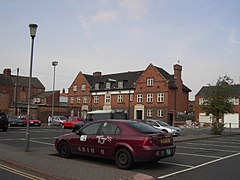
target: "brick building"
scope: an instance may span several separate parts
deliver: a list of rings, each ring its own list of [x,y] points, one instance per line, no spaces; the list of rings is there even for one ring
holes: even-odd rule
[[[80,71],[69,88],[68,92],[70,115],[76,115],[85,118],[86,114],[88,111],[104,109],[105,110],[109,109],[127,112],[129,119],[162,119],[171,124],[175,124],[178,123],[176,119],[176,114],[183,113],[188,111],[189,95],[190,89],[186,86],[183,83],[181,75],[182,71],[182,66],[178,64],[173,65],[174,73],[175,74],[171,75],[160,67],[150,64],[145,70],[104,75],[100,72],[96,72],[92,75],[84,74]]]
[[[221,120],[225,125],[225,127],[229,127],[231,122],[231,127],[235,128],[239,128],[240,126],[240,102],[239,104],[240,98],[240,84],[235,84],[237,85],[232,85],[234,97],[231,101],[233,104],[233,113],[231,114],[225,114],[222,120]],[[201,111],[200,106],[203,103],[205,94],[207,91],[212,90],[210,89],[215,87],[213,86],[203,86],[195,96],[195,117],[197,122],[201,123],[201,125],[209,125],[214,121],[214,117],[211,115],[207,115]]]

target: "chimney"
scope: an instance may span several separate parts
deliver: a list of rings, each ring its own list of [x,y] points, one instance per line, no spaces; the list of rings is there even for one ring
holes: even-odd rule
[[[181,80],[181,76],[182,66],[178,64],[175,64],[174,67],[174,78],[180,80]]]
[[[7,68],[8,69],[4,69],[3,73],[6,77],[10,77],[11,75],[11,69]]]
[[[98,71],[99,72],[94,72],[93,75],[95,77],[99,77],[103,74],[102,73]]]
[[[65,94],[65,88],[63,88],[62,93],[63,94]]]

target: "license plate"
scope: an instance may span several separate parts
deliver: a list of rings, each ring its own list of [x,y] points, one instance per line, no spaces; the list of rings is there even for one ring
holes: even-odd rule
[[[164,139],[160,139],[160,142],[163,143],[170,143],[170,138],[166,138]]]

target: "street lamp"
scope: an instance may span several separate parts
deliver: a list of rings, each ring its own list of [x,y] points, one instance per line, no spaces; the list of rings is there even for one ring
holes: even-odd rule
[[[54,68],[53,82],[53,86],[52,99],[52,114],[51,118],[52,124],[53,126],[53,122],[54,110],[54,99],[55,101],[54,97],[55,85],[55,69],[58,64],[58,61],[54,61],[53,60],[52,65]]]
[[[33,56],[34,42],[34,38],[35,38],[38,25],[36,24],[29,24],[30,31],[30,35],[32,39],[31,48],[30,66],[29,82],[28,87],[28,101],[27,118],[28,118],[27,121],[27,125],[25,137],[25,152],[29,152],[29,138],[30,140],[29,125],[30,110],[31,96],[31,90],[32,72]]]

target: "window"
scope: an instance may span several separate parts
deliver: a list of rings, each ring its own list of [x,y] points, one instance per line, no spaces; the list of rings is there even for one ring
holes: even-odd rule
[[[164,102],[164,93],[158,93],[157,96],[157,102]]]
[[[112,83],[108,82],[106,84],[106,89],[110,89],[111,88],[111,84]]]
[[[132,103],[133,99],[133,94],[130,94],[130,100]]]
[[[105,95],[105,102],[106,104],[110,104],[111,102],[111,96],[109,95]]]
[[[76,92],[77,90],[77,85],[74,85],[73,87],[73,91]]]
[[[84,96],[83,99],[83,103],[86,104],[88,99],[87,96]]]
[[[81,100],[81,98],[79,97],[77,97],[77,104],[80,104]]]
[[[70,99],[70,103],[73,104],[74,104],[74,97],[71,97]]]
[[[81,133],[83,134],[81,135],[86,135],[97,134],[99,128],[101,123],[94,123],[90,125],[89,125],[82,129]]]
[[[158,109],[157,113],[157,117],[163,117],[163,110],[162,109]]]
[[[143,94],[137,94],[137,102],[139,103],[143,102]]]
[[[237,98],[236,98],[229,99],[229,102],[232,102],[233,105],[239,105],[239,99]]]
[[[199,98],[199,105],[203,105],[204,99],[205,98]]]
[[[118,126],[112,123],[104,123],[100,132],[100,134],[120,134],[120,129],[117,127]]]
[[[148,80],[147,78],[147,86],[153,86],[153,78],[149,78]]]
[[[99,83],[96,83],[95,86],[95,90],[99,90]]]
[[[123,88],[123,81],[119,81],[118,84],[118,88]]]
[[[147,117],[152,117],[152,111],[153,110],[149,109],[147,111]]]
[[[82,88],[82,90],[86,90],[86,84],[82,84],[81,90]]]
[[[122,103],[123,101],[123,95],[118,95],[117,103],[118,101],[118,103]]]
[[[153,102],[153,94],[147,94],[147,102]]]
[[[94,96],[94,102],[96,105],[99,101],[99,96]]]

